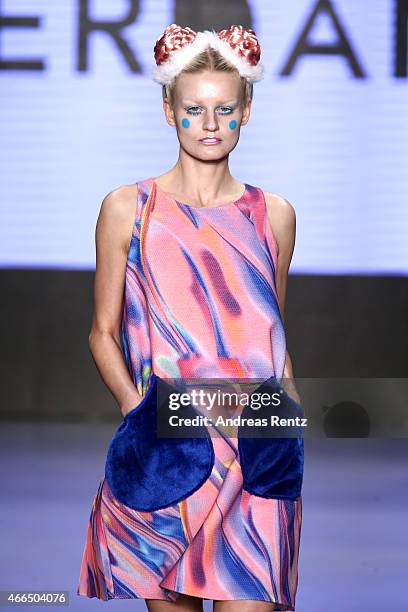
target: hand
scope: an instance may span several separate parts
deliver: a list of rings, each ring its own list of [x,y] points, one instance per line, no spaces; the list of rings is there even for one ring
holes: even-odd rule
[[[129,400],[126,405],[120,407],[120,411],[123,418],[125,418],[126,415],[140,404],[143,398],[138,394],[137,393],[137,398],[132,401],[132,399]]]
[[[301,398],[298,392],[292,379],[285,378],[282,383],[281,386],[291,399],[293,399],[296,403],[301,404]]]

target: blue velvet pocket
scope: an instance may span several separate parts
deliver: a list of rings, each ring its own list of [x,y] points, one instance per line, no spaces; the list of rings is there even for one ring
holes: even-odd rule
[[[166,438],[157,436],[157,417],[158,413],[157,392],[157,376],[153,373],[149,388],[141,402],[127,414],[111,440],[108,450],[105,467],[105,475],[113,495],[122,503],[136,510],[149,512],[170,506],[189,496],[203,484],[211,474],[215,457],[211,436],[205,427],[194,428],[197,434],[190,438]]]
[[[238,447],[243,478],[243,488],[250,493],[261,497],[281,499],[296,499],[301,495],[304,466],[304,445],[303,432],[297,437],[278,437],[279,429],[273,432],[273,437],[268,436],[258,427],[255,431],[253,427],[242,425],[238,429]],[[269,424],[271,414],[287,417],[305,417],[304,411],[301,405],[292,399],[280,386],[274,375],[258,387],[255,392],[279,393],[281,399],[279,409],[275,406],[263,406],[258,410],[254,410],[248,405],[243,409],[241,417],[255,418],[265,418]],[[302,427],[294,429],[294,433],[299,434]]]

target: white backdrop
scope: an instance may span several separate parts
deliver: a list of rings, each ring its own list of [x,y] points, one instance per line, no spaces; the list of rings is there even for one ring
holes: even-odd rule
[[[390,0],[337,0],[330,3],[339,21],[337,27],[330,13],[319,12],[304,40],[312,46],[322,44],[321,53],[298,55],[289,75],[282,74],[318,1],[314,0],[252,0],[249,4],[255,30],[262,46],[262,60],[266,68],[264,79],[254,85],[254,99],[250,123],[241,130],[240,142],[230,156],[231,171],[236,179],[282,195],[294,205],[297,215],[297,239],[290,272],[320,274],[408,274],[408,78],[394,76],[397,2]],[[174,19],[174,3],[167,0],[141,1],[136,17],[121,32],[143,72],[132,71],[110,33],[95,31],[87,37],[87,70],[79,70],[79,0],[2,0],[1,16],[36,18],[31,26],[4,26],[1,31],[0,107],[1,155],[0,267],[94,268],[94,232],[97,215],[103,196],[119,185],[162,174],[175,163],[179,151],[175,131],[165,123],[159,85],[151,80],[154,41]],[[128,0],[89,1],[92,19],[109,21],[122,20],[133,4]],[[339,42],[339,26],[364,77],[357,78],[349,54],[329,54],[323,50]],[[42,61],[42,70],[21,69],[13,61]]]

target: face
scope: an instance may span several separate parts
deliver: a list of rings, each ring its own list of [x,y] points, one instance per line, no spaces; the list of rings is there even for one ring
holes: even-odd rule
[[[244,107],[241,97],[241,85],[238,73],[216,72],[205,72],[190,74],[180,74],[177,79],[174,91],[174,109],[169,106],[167,98],[163,101],[167,122],[176,127],[178,138],[181,146],[190,154],[201,159],[217,159],[226,155],[235,148],[238,141],[241,125],[245,125],[249,119],[251,102]],[[206,143],[205,138],[210,139]]]

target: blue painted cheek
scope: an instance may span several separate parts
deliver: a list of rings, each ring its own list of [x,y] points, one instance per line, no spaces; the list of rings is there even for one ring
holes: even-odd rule
[[[188,128],[190,124],[190,123],[189,119],[185,118],[183,118],[181,122],[183,127],[186,128]]]
[[[235,129],[237,126],[237,121],[233,119],[229,122],[229,126],[231,129]]]

